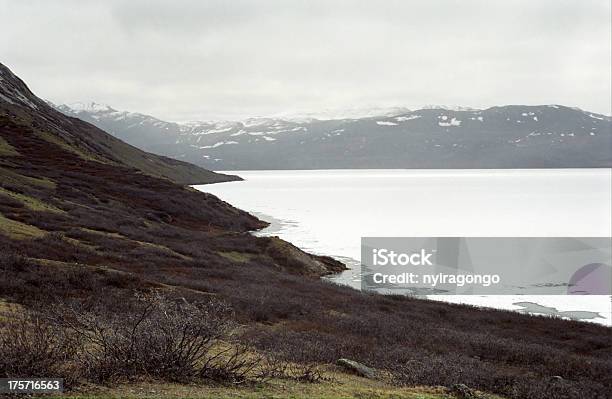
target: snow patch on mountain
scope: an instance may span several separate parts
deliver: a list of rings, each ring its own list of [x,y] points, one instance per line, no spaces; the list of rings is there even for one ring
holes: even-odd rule
[[[236,141],[221,141],[223,142],[218,142],[212,145],[203,146],[197,147],[201,149],[206,149],[215,148],[219,147],[223,145],[231,145],[240,144]]]
[[[340,109],[329,109],[318,112],[311,112],[281,115],[277,118],[297,123],[310,123],[319,120],[330,120],[355,119],[381,117],[393,117],[411,112],[410,108],[398,106],[381,107],[379,106],[373,106],[369,107],[356,107]]]
[[[588,114],[588,116],[594,119],[601,120],[605,120],[605,118],[603,118],[603,117],[592,114]]]
[[[461,125],[462,121],[457,119],[454,116],[450,121],[446,122],[447,118],[447,116],[443,116],[442,118],[441,116],[442,121],[439,121],[438,124],[439,126],[446,127],[452,127],[450,126],[456,127]]]
[[[403,122],[412,120],[420,118],[422,118],[422,115],[412,115],[408,116],[400,116],[395,118],[396,121],[399,122]]]
[[[464,111],[471,112],[480,111],[480,109],[473,108],[469,107],[459,106],[435,105],[434,105],[429,104],[424,106],[423,105],[422,109],[433,110],[440,110],[453,111],[460,112]]]
[[[91,112],[107,112],[118,111],[114,109],[109,105],[97,103],[92,101],[93,102],[76,102],[68,104],[63,104],[76,112],[82,112],[80,111]]]

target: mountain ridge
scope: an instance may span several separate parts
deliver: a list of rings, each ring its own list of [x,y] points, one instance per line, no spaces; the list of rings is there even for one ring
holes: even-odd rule
[[[437,106],[387,115],[358,118],[328,119],[254,118],[241,121],[212,121],[183,123],[167,122],[145,114],[105,109],[94,111],[76,110],[64,105],[56,107],[69,115],[84,119],[141,148],[178,159],[186,160],[214,170],[271,169],[414,168],[529,168],[612,167],[612,117],[561,105],[551,104],[530,106],[520,105],[496,106],[481,110],[466,108],[451,109]]]

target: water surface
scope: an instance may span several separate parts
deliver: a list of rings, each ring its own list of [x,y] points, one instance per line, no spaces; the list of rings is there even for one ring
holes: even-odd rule
[[[359,287],[360,237],[365,236],[404,236],[425,237],[448,236],[515,237],[612,237],[611,190],[611,169],[543,169],[537,170],[327,170],[305,171],[230,171],[246,180],[195,187],[216,196],[271,223],[269,227],[257,233],[264,235],[277,235],[309,252],[333,256],[345,262],[352,269],[330,279],[336,282]],[[508,309],[612,324],[611,297],[540,296],[436,296],[435,299]]]

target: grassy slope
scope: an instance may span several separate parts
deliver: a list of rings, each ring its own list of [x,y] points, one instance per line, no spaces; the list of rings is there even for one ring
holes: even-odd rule
[[[214,237],[216,241],[208,240],[199,246],[199,250],[209,250],[216,259],[223,264],[235,262],[237,258],[250,259],[255,257],[243,251],[255,243],[263,243],[278,252],[277,256],[289,256],[281,250],[292,247],[286,244],[279,245],[279,240],[269,239],[259,240],[242,233],[251,229],[263,227],[264,223],[244,212],[238,210],[212,196],[178,186],[165,179],[159,179],[93,156],[83,156],[82,151],[56,139],[51,140],[37,128],[0,114],[0,138],[13,148],[20,148],[15,154],[0,158],[0,231],[13,238],[36,238],[52,232],[63,232],[78,245],[88,248],[104,245],[110,254],[128,248],[143,250],[152,248],[170,254],[176,259],[193,261],[194,257],[165,248],[164,244],[174,238],[179,242],[193,231],[201,238]],[[241,246],[221,245],[226,236],[232,236]],[[321,266],[313,257],[303,254],[306,260]],[[272,259],[267,255],[259,260],[267,261]],[[274,268],[283,267],[271,261]],[[171,233],[175,235],[170,238],[164,237]]]
[[[188,163],[144,152],[115,138],[109,134],[88,123],[75,118],[66,117],[35,96],[24,83],[0,62],[0,114],[11,115],[26,125],[37,129],[39,135],[46,140],[62,147],[85,159],[116,163],[125,166],[137,169],[148,174],[168,179],[179,184],[203,184],[227,181],[240,180],[237,176],[219,174]],[[7,156],[14,155],[15,150],[5,141],[0,141],[0,156]]]
[[[335,371],[327,374],[333,380],[317,384],[302,383],[284,380],[272,380],[268,382],[249,386],[206,386],[171,384],[164,384],[145,382],[117,386],[110,389],[102,387],[90,388],[90,393],[84,394],[75,393],[71,398],[94,399],[121,398],[179,398],[262,399],[304,399],[308,398],[329,399],[346,399],[350,398],[369,399],[449,399],[457,397],[447,393],[447,389],[440,387],[422,387],[400,388],[384,382],[367,380],[363,378]],[[491,395],[483,395],[481,399],[489,399],[500,398]]]
[[[92,125],[88,123],[72,117],[71,121],[81,137],[88,137],[90,141],[96,143],[101,152],[109,155],[110,158],[119,162],[124,165],[128,165],[149,174],[166,178],[180,184],[203,184],[237,180],[241,180],[236,176],[219,174],[185,162],[145,152],[134,147],[104,132]]]

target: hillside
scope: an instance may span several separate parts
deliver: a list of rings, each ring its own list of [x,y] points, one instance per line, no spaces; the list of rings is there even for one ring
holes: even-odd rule
[[[253,396],[298,396],[302,390],[316,397],[377,397],[438,398],[460,397],[455,385],[511,398],[606,398],[612,388],[612,329],[597,325],[395,296],[369,294],[326,282],[318,277],[344,269],[344,265],[332,259],[307,254],[275,237],[255,237],[248,232],[263,227],[265,223],[217,198],[143,172],[120,161],[120,155],[96,140],[102,133],[96,129],[72,129],[87,125],[47,110],[39,100],[30,96],[22,82],[3,74],[0,107],[0,354],[0,377],[63,377],[71,395],[92,397],[157,396],[151,390],[167,390],[169,396]],[[356,379],[334,365],[344,357],[371,367],[373,377]]]
[[[381,116],[322,120],[314,119],[291,120],[274,118],[261,118],[232,122],[196,122],[185,124],[169,123],[144,114],[116,110],[111,107],[91,103],[72,107],[64,105],[56,107],[60,111],[87,121],[140,148],[197,164],[214,170],[376,168],[581,168],[612,166],[612,119],[607,116],[558,105],[531,106],[518,105],[495,107],[483,110],[432,108],[410,111],[398,109]]]
[[[215,173],[190,164],[165,157],[147,153],[127,144],[91,125],[76,118],[69,118],[58,112],[34,95],[22,81],[17,77],[5,66],[0,63],[0,115],[13,118],[37,131],[42,139],[59,145],[83,159],[89,159],[111,164],[120,165],[133,168],[153,176],[163,177],[181,184],[202,184],[226,181],[239,180],[237,176],[229,176]]]

